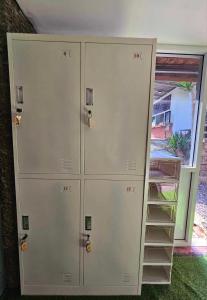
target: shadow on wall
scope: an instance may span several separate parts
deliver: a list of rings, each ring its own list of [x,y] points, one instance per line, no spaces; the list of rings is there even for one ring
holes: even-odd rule
[[[137,9],[136,0],[131,1],[130,6],[128,1],[113,0],[115,1],[108,0],[102,1],[86,1],[78,0],[66,2],[68,1],[41,1],[41,4],[37,1],[18,0],[25,13],[40,33],[49,33],[78,35],[117,36],[132,36],[137,37],[137,33],[136,30],[133,34],[129,32],[129,26],[131,27],[131,16],[133,9]],[[45,22],[39,22],[42,17]]]
[[[1,199],[0,208],[2,227],[2,237],[6,285],[10,288],[15,288],[19,286],[19,277],[18,254],[16,212],[14,179],[13,162],[12,137],[11,124],[10,102],[9,81],[8,60],[7,53],[6,32],[36,33],[32,25],[23,14],[15,0],[2,0],[0,3],[0,79],[0,133],[1,140],[0,145],[0,198]]]

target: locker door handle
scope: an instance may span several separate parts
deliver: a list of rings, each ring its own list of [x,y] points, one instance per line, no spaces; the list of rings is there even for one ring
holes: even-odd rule
[[[89,106],[93,106],[93,89],[91,88],[86,88],[86,105]]]
[[[16,86],[16,100],[17,104],[23,104],[24,103],[23,100],[23,86]]]
[[[85,216],[85,230],[90,231],[92,230],[92,217],[90,216]]]

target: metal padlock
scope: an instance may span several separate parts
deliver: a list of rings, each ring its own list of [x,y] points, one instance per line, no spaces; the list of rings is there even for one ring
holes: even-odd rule
[[[28,250],[28,243],[26,241],[22,241],[24,242],[21,242],[20,247],[21,251],[24,252]]]
[[[21,124],[21,115],[16,115],[15,118],[15,125],[18,126]]]
[[[26,251],[28,250],[28,242],[26,240],[28,236],[26,233],[20,240],[20,247],[21,251],[25,252]]]
[[[86,250],[89,254],[92,250],[92,247],[90,239],[90,235],[87,235],[87,239],[85,243]]]
[[[92,112],[90,109],[88,112],[88,124],[89,128],[95,128],[95,122],[92,116]]]
[[[92,250],[92,246],[90,240],[86,245],[86,250],[89,254]]]

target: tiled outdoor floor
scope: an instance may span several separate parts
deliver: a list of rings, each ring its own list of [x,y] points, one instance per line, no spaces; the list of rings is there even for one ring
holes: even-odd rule
[[[199,236],[197,237],[206,238],[207,240],[207,183],[203,183],[200,183],[198,187],[197,198],[196,205],[195,218],[194,222],[196,227],[194,229],[195,235]]]

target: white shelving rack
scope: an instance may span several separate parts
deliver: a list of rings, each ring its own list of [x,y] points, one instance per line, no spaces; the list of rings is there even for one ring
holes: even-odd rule
[[[145,223],[145,229],[144,252],[142,266],[143,270],[142,275],[142,284],[171,284],[171,274],[173,259],[174,232],[176,220],[176,210],[178,197],[178,193],[181,163],[179,158],[166,158],[162,159],[158,158],[154,158],[150,160],[149,184],[146,216]]]

